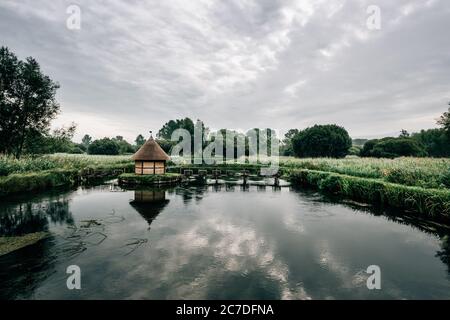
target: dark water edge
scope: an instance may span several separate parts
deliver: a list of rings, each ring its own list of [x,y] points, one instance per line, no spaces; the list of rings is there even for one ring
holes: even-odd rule
[[[299,299],[450,299],[450,261],[449,230],[447,226],[393,210],[388,210],[295,188],[250,187],[247,191],[241,187],[205,186],[158,189],[123,190],[113,183],[94,187],[80,187],[75,190],[9,198],[0,204],[0,237],[48,230],[52,236],[35,244],[0,257],[0,299]],[[365,285],[366,277],[365,268],[372,264],[380,265],[382,272],[382,290],[368,290]],[[78,264],[82,271],[82,290],[67,290],[65,269],[72,264]]]

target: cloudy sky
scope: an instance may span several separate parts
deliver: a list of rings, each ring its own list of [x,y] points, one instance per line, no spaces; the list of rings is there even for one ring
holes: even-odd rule
[[[21,58],[32,56],[40,62],[42,69],[61,85],[58,95],[62,111],[53,126],[66,125],[73,121],[78,124],[77,140],[86,132],[98,138],[105,136],[122,135],[131,140],[139,133],[158,130],[167,120],[183,117],[200,118],[212,129],[225,128],[243,130],[255,127],[269,127],[283,131],[292,128],[302,128],[318,123],[336,123],[347,128],[353,137],[371,137],[398,133],[402,128],[412,131],[435,126],[435,119],[446,110],[450,95],[450,0],[225,0],[160,1],[78,0],[71,1],[17,0],[0,0],[0,45],[6,45]],[[78,31],[67,28],[68,5],[77,4],[81,10],[81,27]],[[381,11],[381,30],[367,28],[368,5],[377,5]]]

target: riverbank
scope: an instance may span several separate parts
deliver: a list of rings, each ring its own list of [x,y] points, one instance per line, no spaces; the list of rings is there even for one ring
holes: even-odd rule
[[[36,233],[31,233],[20,236],[0,237],[0,256],[5,255],[9,253],[23,248],[30,245],[34,244],[43,239],[49,236],[49,232],[34,232]]]
[[[26,192],[38,192],[54,188],[65,187],[72,187],[84,183],[88,183],[94,180],[116,177],[121,174],[127,172],[132,172],[134,169],[134,165],[129,156],[100,156],[56,154],[52,155],[32,158],[24,158],[19,160],[6,157],[0,157],[0,197]]]
[[[441,218],[450,221],[450,190],[446,189],[429,189],[386,182],[380,179],[366,178],[359,177],[329,172],[304,169],[294,170],[289,173],[289,179],[294,185],[312,187],[322,191],[345,197],[354,200],[361,201],[373,204],[378,204],[422,214],[432,218]]]
[[[53,169],[55,170],[47,170],[39,172],[35,172],[19,174],[11,174],[5,177],[0,177],[0,197],[16,193],[27,192],[34,192],[46,190],[53,188],[66,186],[68,187],[76,185],[79,180],[79,171],[77,170]]]

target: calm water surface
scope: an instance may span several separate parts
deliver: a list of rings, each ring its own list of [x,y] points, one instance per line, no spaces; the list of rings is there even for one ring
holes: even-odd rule
[[[49,231],[50,236],[34,245],[0,257],[0,298],[7,299],[348,299],[417,299],[450,298],[450,260],[449,229],[435,225],[431,226],[414,219],[401,219],[360,206],[328,201],[316,193],[283,188],[279,190],[253,186],[243,191],[242,186],[228,187],[178,187],[173,189],[123,190],[113,185],[106,185],[55,194],[3,201],[0,205],[0,236],[8,236],[40,231]],[[367,275],[365,271],[369,265],[379,265],[382,273],[382,290],[368,290],[366,286]],[[66,267],[75,264],[81,268],[82,290],[68,290],[66,286]]]

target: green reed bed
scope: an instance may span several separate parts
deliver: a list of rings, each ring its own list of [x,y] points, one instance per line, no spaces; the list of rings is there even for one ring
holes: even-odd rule
[[[0,196],[4,196],[8,194],[31,191],[39,191],[61,186],[72,186],[79,182],[81,178],[91,176],[116,176],[122,172],[130,172],[134,170],[134,164],[129,156],[103,156],[81,155],[56,154],[34,157],[24,157],[20,159],[15,159],[11,157],[0,157]]]
[[[418,158],[379,159],[373,158],[355,158],[335,159],[321,158],[307,159],[285,158],[281,157],[280,165],[285,172],[298,169],[305,169],[337,173],[351,176],[376,179],[380,179],[386,182],[401,184],[409,186],[416,186],[426,188],[433,188],[437,189],[450,188],[450,159]]]
[[[290,171],[289,178],[293,184],[311,186],[323,191],[353,199],[375,204],[379,204],[401,209],[415,212],[432,217],[436,217],[450,219],[450,190],[444,189],[428,189],[419,187],[409,186],[387,182],[380,179],[364,178],[336,173],[305,169],[299,169]]]
[[[14,193],[36,191],[65,186],[74,186],[78,181],[79,171],[74,169],[55,169],[43,171],[26,173],[12,174],[4,177],[0,177],[0,197]]]
[[[108,156],[86,155],[55,154],[53,155],[49,155],[33,157],[25,157],[18,159],[4,156],[0,158],[0,176],[6,176],[10,174],[19,173],[37,172],[46,170],[57,169],[80,169],[78,170],[89,168],[114,168],[133,165],[131,160],[131,156]]]

